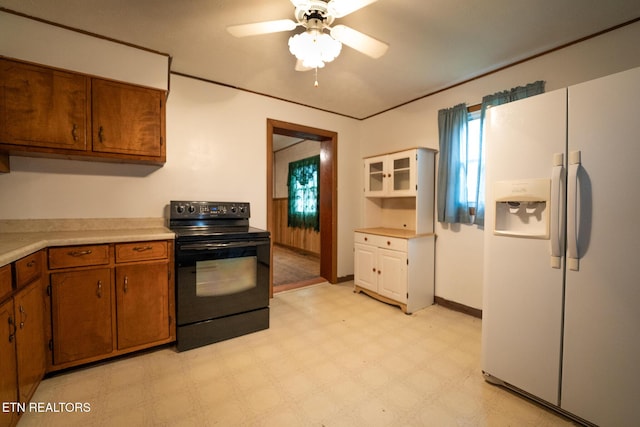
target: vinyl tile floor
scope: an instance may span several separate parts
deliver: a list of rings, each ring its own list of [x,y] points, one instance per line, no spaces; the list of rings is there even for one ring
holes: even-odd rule
[[[42,381],[32,400],[40,407],[24,414],[18,427],[43,426],[328,426],[565,426],[573,423],[540,406],[484,381],[480,368],[481,344],[481,320],[435,305],[408,315],[393,307],[352,291],[352,281],[337,285],[321,284],[278,294],[271,301],[271,324],[269,329],[185,352],[179,353],[168,347],[53,376]]]

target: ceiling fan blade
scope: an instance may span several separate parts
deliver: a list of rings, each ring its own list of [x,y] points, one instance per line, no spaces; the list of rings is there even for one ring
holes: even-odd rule
[[[389,46],[389,45],[365,34],[343,25],[337,25],[332,28],[331,29],[330,33],[333,38],[350,47],[360,52],[373,58],[378,58],[385,54]]]
[[[296,28],[298,24],[294,21],[290,19],[284,19],[278,20],[228,26],[227,31],[235,37],[242,37],[265,34],[292,30]]]
[[[343,17],[347,15],[371,4],[378,0],[331,0],[328,4],[328,8],[331,12],[334,17],[339,18]]]
[[[311,70],[312,68],[304,66],[303,63],[303,61],[298,59],[296,62],[295,69],[295,71],[299,71],[303,72]]]

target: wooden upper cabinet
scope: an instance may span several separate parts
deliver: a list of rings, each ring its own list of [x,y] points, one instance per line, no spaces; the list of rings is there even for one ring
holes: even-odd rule
[[[9,172],[8,155],[19,155],[162,165],[166,162],[165,133],[166,126],[165,91],[93,77],[88,75],[23,62],[0,58],[0,172]]]
[[[164,140],[164,114],[163,95],[162,91],[135,86],[99,79],[92,79],[92,115],[93,151],[97,152],[122,154],[136,156],[165,157]]]
[[[90,85],[89,78],[83,75],[64,72],[44,67],[0,59],[0,143],[33,147],[42,147],[82,151],[87,150],[87,132],[88,104]]]

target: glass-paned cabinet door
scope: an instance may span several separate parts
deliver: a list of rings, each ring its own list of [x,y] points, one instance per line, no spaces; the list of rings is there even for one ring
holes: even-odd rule
[[[404,195],[416,195],[416,153],[415,149],[410,151],[392,154],[389,157],[390,172],[391,182],[389,192],[395,196]]]
[[[365,194],[370,195],[383,194],[386,190],[386,174],[384,158],[378,156],[378,158],[365,159]]]

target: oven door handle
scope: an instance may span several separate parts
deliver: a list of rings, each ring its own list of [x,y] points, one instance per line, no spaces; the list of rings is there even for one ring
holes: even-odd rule
[[[242,242],[214,243],[198,243],[183,245],[180,246],[181,251],[182,250],[209,251],[222,250],[233,248],[256,247],[260,245],[268,244],[268,241],[261,242],[257,241],[244,241]]]

